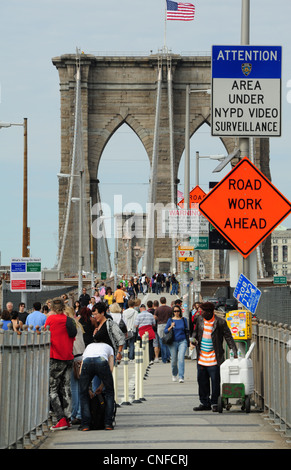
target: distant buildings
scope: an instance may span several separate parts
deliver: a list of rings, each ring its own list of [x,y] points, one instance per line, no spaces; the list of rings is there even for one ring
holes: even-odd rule
[[[272,262],[274,273],[274,275],[281,276],[287,276],[287,278],[291,278],[291,228],[286,228],[280,225],[272,233],[271,239],[272,247]]]

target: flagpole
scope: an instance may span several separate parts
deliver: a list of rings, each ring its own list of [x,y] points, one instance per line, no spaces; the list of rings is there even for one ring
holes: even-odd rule
[[[167,47],[166,44],[166,34],[167,18],[167,0],[165,0],[165,17],[164,32],[164,52],[165,52]]]

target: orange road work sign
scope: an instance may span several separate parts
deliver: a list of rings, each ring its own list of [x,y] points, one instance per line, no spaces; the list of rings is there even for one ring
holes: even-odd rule
[[[246,156],[206,195],[199,205],[199,210],[211,223],[233,246],[245,259],[291,212],[291,204],[266,177],[262,172],[255,167]]]
[[[197,208],[201,201],[202,201],[206,194],[198,185],[192,189],[189,194],[189,208]],[[184,197],[178,204],[181,208],[184,208]]]

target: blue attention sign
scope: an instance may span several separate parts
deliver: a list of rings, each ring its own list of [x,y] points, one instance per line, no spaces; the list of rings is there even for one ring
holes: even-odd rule
[[[245,276],[242,273],[239,278],[238,282],[233,295],[240,303],[252,313],[254,314],[256,310],[259,300],[261,296],[261,291]]]
[[[254,79],[280,79],[282,71],[282,46],[240,46],[212,46],[212,78],[235,78],[242,79],[247,77]]]
[[[256,46],[252,45],[228,46],[212,46],[212,83],[211,130],[212,136],[259,137],[281,137],[281,109],[282,93],[281,86],[282,64],[282,46]]]

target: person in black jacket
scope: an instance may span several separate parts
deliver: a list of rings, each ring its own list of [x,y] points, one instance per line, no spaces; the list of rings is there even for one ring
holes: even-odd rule
[[[201,404],[197,407],[192,408],[195,411],[209,410],[218,411],[217,404],[218,398],[220,394],[220,366],[225,360],[224,356],[223,339],[234,352],[234,357],[237,357],[237,350],[236,345],[226,321],[226,320],[214,314],[215,305],[210,302],[205,302],[200,305],[201,311],[201,315],[197,317],[195,330],[194,330],[191,342],[196,345],[197,351],[197,376],[199,391],[199,396]],[[210,394],[210,382],[211,384],[211,397]]]
[[[85,287],[82,289],[82,293],[79,298],[80,306],[83,307],[87,307],[90,301],[90,296],[87,292],[87,290]]]

